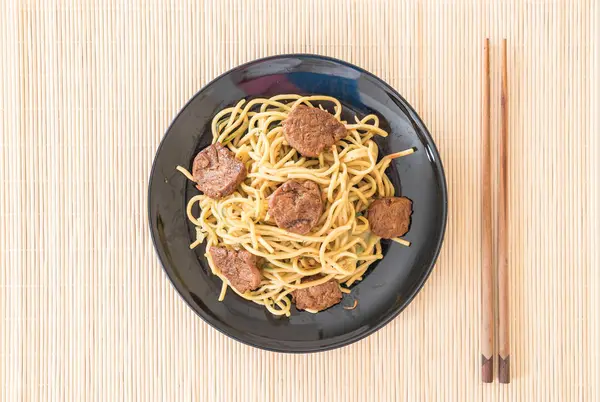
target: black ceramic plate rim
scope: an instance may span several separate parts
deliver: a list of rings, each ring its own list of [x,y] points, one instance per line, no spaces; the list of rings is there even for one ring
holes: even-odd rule
[[[212,80],[195,93],[177,113],[163,136],[155,154],[149,178],[148,193],[148,220],[151,237],[155,252],[165,273],[181,298],[185,301],[189,308],[207,323],[221,333],[243,344],[268,351],[292,354],[322,352],[347,346],[367,337],[381,329],[399,315],[414,299],[423,287],[432,272],[440,252],[444,240],[447,222],[447,214],[448,202],[446,178],[442,162],[436,145],[427,128],[413,107],[392,87],[388,83],[366,70],[350,63],[331,57],[307,53],[293,53],[266,57],[253,60],[239,65],[223,73]],[[151,207],[152,179],[154,177],[158,156],[167,136],[180,113],[184,110],[203,92],[208,89],[216,82],[226,76],[255,63],[270,61],[284,58],[294,58],[317,59],[334,62],[355,70],[373,79],[403,101],[407,106],[412,118],[428,141],[433,158],[433,163],[439,171],[442,191],[442,221],[441,234],[435,248],[430,265],[425,269],[420,281],[411,294],[406,299],[405,303],[390,313],[366,331],[351,338],[331,343],[325,346],[290,349],[285,347],[270,346],[254,344],[236,335],[230,333],[221,327],[220,323],[202,310],[194,307],[191,300],[180,291],[180,286],[177,279],[167,270],[158,250],[157,242],[152,227]]]

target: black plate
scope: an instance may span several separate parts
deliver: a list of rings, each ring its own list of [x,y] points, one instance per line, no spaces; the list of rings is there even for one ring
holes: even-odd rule
[[[395,90],[375,76],[355,66],[335,59],[312,55],[285,55],[262,59],[242,65],[222,75],[207,85],[192,98],[171,124],[158,149],[151,174],[149,186],[149,219],[152,237],[162,265],[177,290],[194,311],[208,323],[228,336],[250,345],[269,350],[284,352],[309,352],[326,350],[346,345],[365,337],[388,323],[408,305],[423,285],[433,267],[441,246],[445,229],[447,210],[447,190],[442,164],[433,140],[415,111]],[[379,142],[382,155],[416,146],[417,153],[395,161],[388,171],[398,193],[413,199],[414,210],[411,228],[405,238],[413,243],[410,248],[384,241],[385,255],[338,305],[318,314],[292,310],[291,317],[274,317],[262,306],[246,301],[229,290],[223,303],[217,301],[221,285],[220,279],[212,275],[203,254],[204,246],[191,251],[188,246],[194,239],[194,228],[187,221],[185,210],[187,200],[198,192],[175,168],[179,163],[190,167],[195,154],[211,142],[210,125],[212,117],[219,111],[243,98],[271,96],[282,93],[321,94],[337,97],[344,104],[345,112],[363,116],[374,112],[380,117],[382,126],[392,134]],[[353,304],[355,298],[359,302],[354,310],[342,309]]]

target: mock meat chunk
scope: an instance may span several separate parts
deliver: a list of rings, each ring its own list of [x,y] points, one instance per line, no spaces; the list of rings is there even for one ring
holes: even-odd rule
[[[388,239],[402,236],[407,233],[410,223],[410,217],[412,213],[412,201],[405,197],[387,197],[373,201],[369,207],[367,214],[367,218],[369,222],[371,232],[383,238]]]
[[[323,210],[323,206],[321,190],[315,182],[308,180],[304,181],[288,180],[273,193],[269,200],[269,215],[274,219],[277,226],[288,231],[299,234],[306,234],[317,224]]]
[[[198,153],[193,163],[192,174],[197,185],[197,188],[211,198],[216,199],[220,199],[233,193],[237,187],[247,177],[247,171],[243,163],[235,158],[234,154],[219,143],[215,143]]]
[[[336,280],[332,279],[322,284],[318,285],[296,290],[292,292],[292,299],[295,304],[297,309],[302,310],[322,311],[340,302],[342,298],[342,293]],[[309,277],[303,279],[302,282],[306,282],[315,281],[321,277],[317,275]]]
[[[225,248],[212,246],[209,250],[209,252],[215,265],[229,281],[231,285],[241,293],[258,288],[261,282],[261,273],[259,269],[262,262],[261,258],[252,254],[245,250],[229,250]]]
[[[324,149],[328,149],[339,140],[347,136],[348,133],[344,125],[340,122],[331,114],[318,108],[310,107],[303,105],[298,105],[289,113],[287,117],[282,123],[284,135],[288,143],[301,154],[306,157],[317,157]]]

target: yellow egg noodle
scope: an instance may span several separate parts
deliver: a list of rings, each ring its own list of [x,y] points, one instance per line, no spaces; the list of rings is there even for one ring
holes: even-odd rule
[[[412,153],[411,149],[384,157],[378,162],[378,147],[372,138],[376,135],[384,137],[389,134],[380,127],[377,115],[369,115],[351,124],[341,120],[342,106],[336,98],[325,96],[305,96],[288,94],[239,102],[235,106],[220,111],[212,120],[213,143],[219,142],[235,154],[246,166],[248,175],[233,194],[218,200],[202,195],[192,196],[187,205],[187,217],[196,227],[197,238],[189,247],[194,248],[206,240],[207,251],[212,245],[246,250],[253,254],[264,258],[261,283],[258,289],[241,294],[235,288],[230,287],[243,298],[265,306],[274,315],[290,315],[291,291],[324,283],[333,278],[339,282],[343,292],[350,293],[348,287],[361,279],[370,265],[383,257],[380,238],[370,232],[368,221],[364,215],[371,198],[394,196],[394,187],[384,172],[393,159]],[[321,153],[318,158],[303,157],[286,143],[281,124],[293,107],[300,104],[314,107],[314,104],[333,103],[334,117],[344,123],[349,135]],[[277,227],[268,212],[268,197],[287,179],[312,180],[320,186],[324,199],[324,212],[315,228],[306,235],[295,234]],[[206,257],[213,273],[221,278],[223,286],[218,300],[223,301],[229,285],[207,252]],[[301,283],[302,278],[318,274],[323,275],[319,279]],[[178,165],[177,169],[193,182],[193,176],[184,168]],[[194,217],[191,210],[197,202],[200,207],[200,215]],[[411,244],[404,239],[392,239],[406,246]]]

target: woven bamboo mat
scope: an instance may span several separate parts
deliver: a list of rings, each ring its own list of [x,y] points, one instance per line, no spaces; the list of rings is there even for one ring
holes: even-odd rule
[[[478,401],[600,401],[600,62],[600,4],[596,1],[382,1],[372,0],[286,1],[117,1],[5,0],[0,5],[0,401]],[[334,56],[366,68],[396,87],[420,113],[438,144],[445,165],[450,193],[448,232],[438,264],[419,296],[396,320],[369,338],[340,350],[310,355],[274,354],[243,346],[218,333],[194,315],[173,289],[155,258],[146,221],[147,181],[154,153],[167,126],[180,108],[207,81],[234,66],[259,57],[290,52],[307,52]],[[500,38],[508,37],[510,142],[510,246],[513,382],[510,386],[482,385],[479,378],[480,136],[482,43],[486,35],[492,39],[493,119],[499,119]]]

